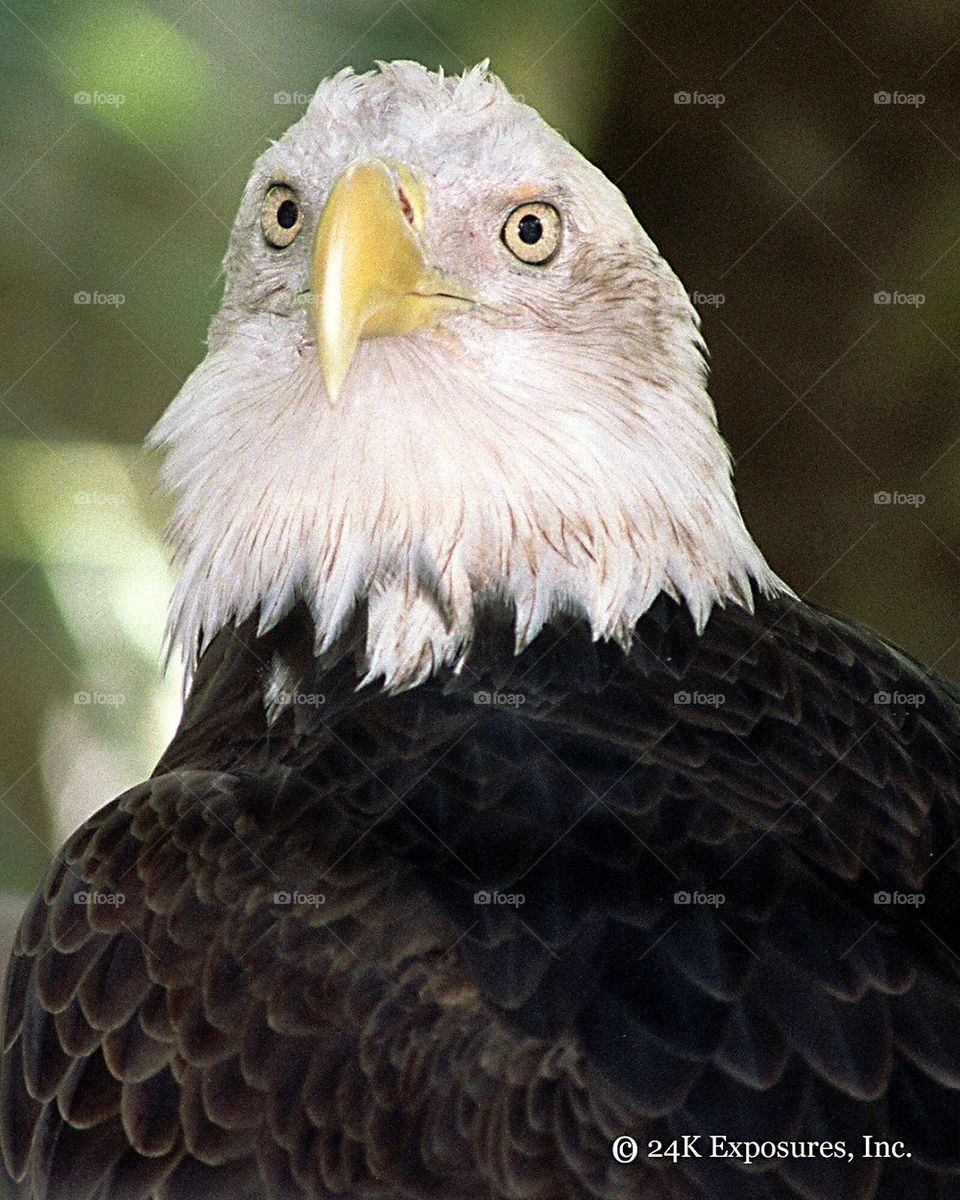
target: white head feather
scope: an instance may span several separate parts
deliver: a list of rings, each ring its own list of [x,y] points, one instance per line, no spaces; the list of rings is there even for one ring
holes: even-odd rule
[[[515,606],[517,648],[522,648],[560,611],[585,617],[595,636],[628,642],[632,627],[662,590],[686,602],[699,629],[717,602],[751,603],[751,579],[767,592],[787,590],[768,567],[743,524],[732,488],[729,457],[708,395],[697,317],[682,287],[632,214],[618,189],[481,66],[454,80],[409,63],[393,63],[362,77],[346,71],[321,85],[303,118],[261,157],[248,184],[227,253],[225,300],[211,327],[210,350],[150,436],[166,450],[164,481],[178,496],[172,534],[182,571],[172,602],[169,634],[192,664],[219,629],[258,611],[265,632],[302,597],[316,620],[318,650],[332,644],[360,600],[368,600],[367,677],[393,687],[415,685],[438,666],[463,660],[479,605],[494,596]],[[401,161],[416,172],[426,191],[425,251],[430,262],[508,316],[497,324],[467,312],[421,333],[362,341],[338,406],[326,403],[310,315],[303,304],[313,230],[332,182],[352,160],[374,156]],[[555,203],[565,222],[561,252],[547,268],[530,267],[513,258],[499,238],[504,218],[517,203],[533,197]],[[262,196],[277,179],[296,186],[307,221],[298,240],[283,253],[265,245],[258,226]]]

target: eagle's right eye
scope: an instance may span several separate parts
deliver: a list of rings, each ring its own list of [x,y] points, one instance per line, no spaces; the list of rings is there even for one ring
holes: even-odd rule
[[[279,249],[290,245],[299,232],[303,222],[302,210],[296,194],[289,186],[277,184],[269,188],[263,201],[260,220],[262,233],[268,244]]]

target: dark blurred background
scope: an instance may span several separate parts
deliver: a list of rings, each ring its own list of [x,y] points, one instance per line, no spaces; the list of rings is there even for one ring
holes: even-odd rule
[[[165,503],[152,494],[156,464],[137,447],[201,355],[207,321],[219,303],[219,265],[240,193],[256,155],[298,117],[319,79],[347,64],[366,70],[378,58],[409,57],[454,73],[488,55],[498,73],[617,181],[700,307],[713,362],[713,394],[737,463],[739,494],[749,524],[773,565],[801,594],[864,620],[943,672],[960,678],[960,100],[960,28],[955,0],[671,3],[591,0],[101,0],[97,3],[0,0],[0,474],[0,657],[0,892],[30,889],[61,839],[89,812],[147,773],[178,718],[179,675],[161,676],[158,654],[170,581],[161,536]]]

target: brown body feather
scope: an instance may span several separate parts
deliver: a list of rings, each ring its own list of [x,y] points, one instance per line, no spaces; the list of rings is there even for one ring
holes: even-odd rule
[[[954,844],[960,833],[960,706],[956,689],[854,625],[786,599],[717,611],[699,637],[684,609],[663,597],[641,622],[631,652],[591,643],[580,625],[552,626],[515,659],[507,624],[488,617],[461,678],[446,674],[397,697],[355,688],[359,626],[322,660],[312,659],[313,628],[301,610],[259,640],[253,622],[221,633],[204,657],[179,731],[153,777],[103,809],[71,837],[25,915],[8,972],[0,1100],[3,1153],[17,1195],[37,1200],[350,1197],[356,1200],[890,1200],[960,1196],[960,892]],[[613,1161],[611,1142],[620,1134],[667,1141],[684,1133],[761,1139],[846,1139],[855,1160],[787,1157],[748,1171],[735,1159]],[[861,1157],[862,1135],[904,1140],[913,1157],[895,1161]],[[279,671],[299,692],[268,724],[264,700]],[[923,908],[876,906],[880,891],[924,893]],[[724,895],[721,907],[674,903],[682,891]],[[923,694],[922,705],[877,704],[880,692]],[[723,696],[713,703],[684,703],[684,693]]]

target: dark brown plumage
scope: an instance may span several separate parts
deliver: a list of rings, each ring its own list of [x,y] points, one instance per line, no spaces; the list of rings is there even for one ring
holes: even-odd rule
[[[300,609],[258,641],[254,622],[221,633],[203,659],[180,729],[153,778],[102,809],[71,838],[25,915],[8,975],[0,1107],[4,1159],[21,1196],[57,1200],[207,1197],[618,1200],[943,1200],[960,1195],[960,911],[955,843],[960,835],[960,692],[855,624],[788,599],[717,610],[699,637],[685,609],[662,596],[640,623],[631,653],[590,642],[583,625],[552,626],[515,659],[506,623],[488,614],[462,678],[445,673],[400,696],[354,688],[362,617],[332,655],[313,661],[311,623]],[[684,1133],[757,1139],[845,1139],[855,1159],[781,1158],[753,1166],[718,1158],[614,1162],[610,1143],[620,1134],[667,1141]],[[267,725],[263,692],[281,662],[303,695]],[[873,1160],[859,1154],[862,1135],[904,1140],[912,1158]],[[877,891],[923,893],[923,906],[875,904]],[[724,894],[720,907],[675,903],[676,892]],[[923,694],[922,704],[875,703],[879,692]],[[475,902],[481,891],[523,895],[523,904]],[[480,692],[523,696],[523,703],[478,703]],[[723,703],[683,703],[683,693],[722,694]],[[75,902],[82,892],[123,898],[123,903]]]

